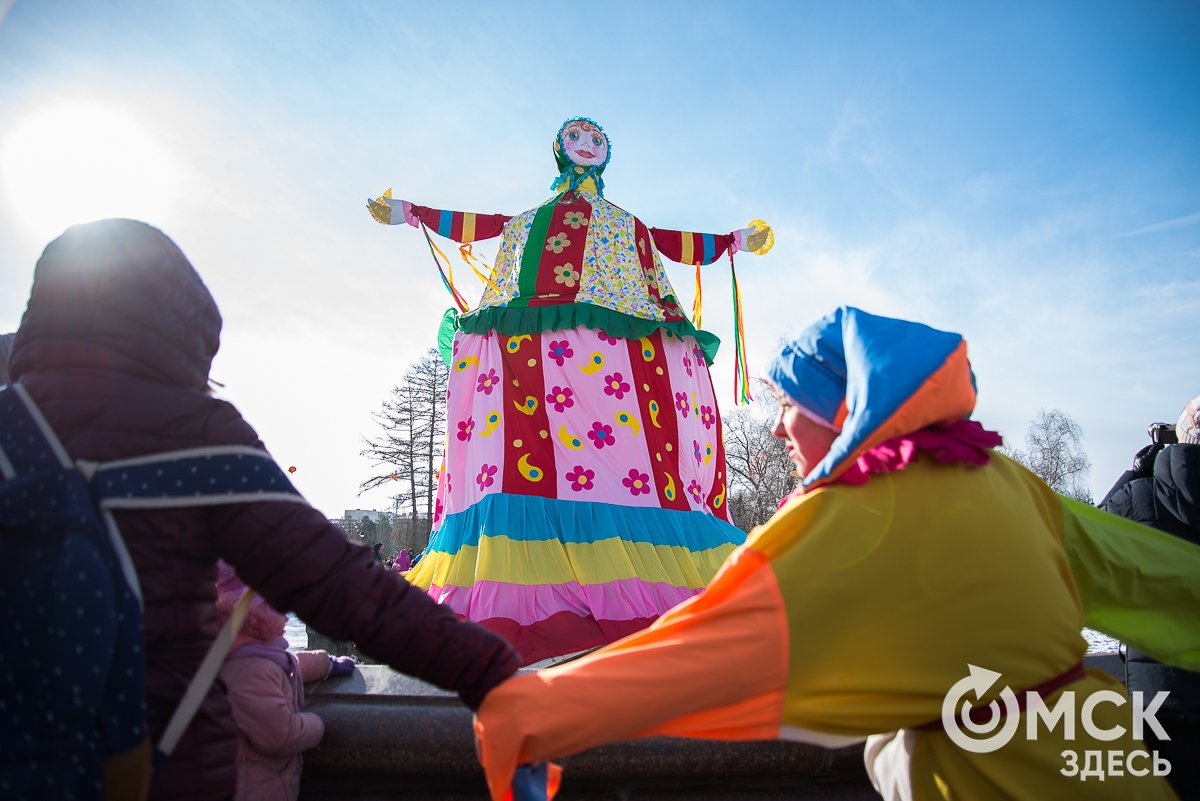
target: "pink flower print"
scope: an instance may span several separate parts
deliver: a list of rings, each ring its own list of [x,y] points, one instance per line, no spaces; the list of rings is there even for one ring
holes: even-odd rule
[[[688,487],[688,491],[692,496],[697,504],[703,503],[703,491],[701,485],[695,480],[692,479]]]
[[[434,515],[433,519],[435,523],[441,519],[444,508],[442,499],[440,497],[436,499],[435,506]]]
[[[650,493],[649,475],[641,473],[636,469],[630,469],[627,477],[622,480],[623,485],[628,488],[633,496]]]
[[[498,470],[497,466],[485,464],[483,464],[480,472],[475,481],[479,484],[480,490],[486,489],[494,483],[494,477]]]
[[[616,445],[612,427],[598,421],[593,423],[592,430],[587,433],[588,438],[591,439],[597,449],[602,449],[606,446]]]
[[[573,392],[569,387],[554,386],[550,394],[546,395],[546,401],[554,406],[556,412],[560,413],[574,405]]]
[[[693,353],[697,367],[706,366],[706,360],[705,362],[703,351],[698,347],[696,347],[693,352]]]
[[[711,429],[715,422],[715,416],[712,407],[708,406],[700,406],[700,414],[701,420],[706,429]]]
[[[572,491],[578,492],[584,490],[591,490],[594,486],[595,471],[586,469],[582,466],[576,465],[572,471],[567,473],[565,477],[570,484]]]
[[[694,457],[698,465],[702,465],[702,454],[701,450],[700,445],[697,441],[693,441]]]
[[[612,374],[605,376],[605,387],[604,391],[606,395],[614,396],[618,400],[622,400],[625,394],[630,392],[630,384],[624,381],[621,372],[616,372]]]
[[[573,351],[566,339],[559,341],[550,341],[548,347],[547,357],[555,361],[558,366],[562,366],[565,359],[574,356]]]
[[[500,382],[500,378],[497,374],[494,369],[489,369],[487,373],[477,377],[477,392],[482,392],[490,396],[492,391]]]
[[[693,374],[692,369],[692,363],[690,359],[686,355],[683,359],[683,364],[688,375],[690,378]]]
[[[457,355],[459,348],[459,342],[456,338],[452,343],[452,355]]]
[[[598,337],[600,340],[605,342],[610,345],[617,345],[618,339],[609,335],[602,329],[597,331]]]
[[[675,395],[676,406],[686,420],[690,409],[690,405],[686,393],[678,392]]]
[[[467,421],[463,422],[462,421],[458,422],[458,427],[457,438],[461,441],[470,441],[474,427],[474,419],[469,417]]]

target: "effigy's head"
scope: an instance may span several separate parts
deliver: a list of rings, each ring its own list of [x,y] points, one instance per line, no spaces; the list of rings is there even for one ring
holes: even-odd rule
[[[609,139],[599,124],[586,117],[577,117],[566,120],[560,128],[553,144],[554,155],[560,174],[574,165],[580,173],[593,169],[598,173],[602,173],[609,160],[611,153]]]

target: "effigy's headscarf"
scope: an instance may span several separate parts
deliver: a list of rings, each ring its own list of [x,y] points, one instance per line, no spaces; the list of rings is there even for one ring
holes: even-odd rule
[[[610,160],[612,153],[611,139],[599,124],[590,118],[577,115],[564,121],[557,132],[552,146],[552,150],[559,173],[551,183],[551,189],[557,191],[565,183],[566,187],[563,191],[573,191],[589,177],[594,179],[599,196],[603,197],[604,183],[601,176]],[[599,165],[576,165],[567,154],[563,137],[566,128],[573,122],[585,122],[594,127],[605,139],[607,149],[605,161]],[[577,171],[575,167],[582,167],[582,171]]]
[[[942,331],[917,323],[873,315],[852,307],[841,307],[808,328],[782,349],[769,366],[768,380],[814,421],[840,432],[826,456],[802,480],[808,490],[837,479],[863,453],[883,441],[936,424],[949,424],[969,416],[977,400],[973,377],[967,357],[967,344],[959,334]]]

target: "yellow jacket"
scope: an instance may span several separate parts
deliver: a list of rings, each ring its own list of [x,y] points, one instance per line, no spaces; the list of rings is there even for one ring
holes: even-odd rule
[[[1083,769],[1087,751],[1128,754],[1144,746],[1132,739],[1131,703],[1098,702],[1091,718],[1099,729],[1125,728],[1121,737],[1099,742],[1080,726],[1079,714],[1088,697],[1105,689],[1126,698],[1120,683],[1095,670],[1043,699],[1052,708],[1064,690],[1075,692],[1075,740],[1065,741],[1062,721],[1050,732],[1039,722],[1037,740],[1027,740],[1024,711],[1014,738],[993,753],[973,754],[952,743],[946,731],[917,728],[940,719],[944,697],[975,666],[1002,674],[978,702],[987,705],[1007,686],[1017,695],[1071,670],[1087,649],[1079,630],[1087,625],[1123,639],[1166,663],[1200,669],[1200,547],[1060,497],[1027,470],[998,453],[985,467],[922,460],[899,472],[874,475],[866,485],[833,484],[793,499],[731,555],[703,595],[679,605],[649,628],[576,662],[509,681],[492,691],[480,709],[476,725],[493,798],[503,798],[515,764],[561,756],[617,739],[656,734],[732,739],[782,738],[836,746],[899,730],[913,799],[1173,799],[1167,782],[1154,776],[1065,777],[1070,749]],[[1151,768],[1151,760],[1138,758],[1133,769]]]

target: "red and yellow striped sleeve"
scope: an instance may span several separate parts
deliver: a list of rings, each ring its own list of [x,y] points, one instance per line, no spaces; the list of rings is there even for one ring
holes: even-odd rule
[[[723,255],[733,242],[733,234],[718,235],[653,228],[651,230],[655,245],[663,256],[672,261],[690,265],[698,263],[704,265],[711,263]]]
[[[413,214],[430,229],[442,236],[461,243],[466,243],[493,238],[501,234],[504,226],[512,217],[507,215],[494,214],[490,215],[437,209],[414,205],[411,208]]]

